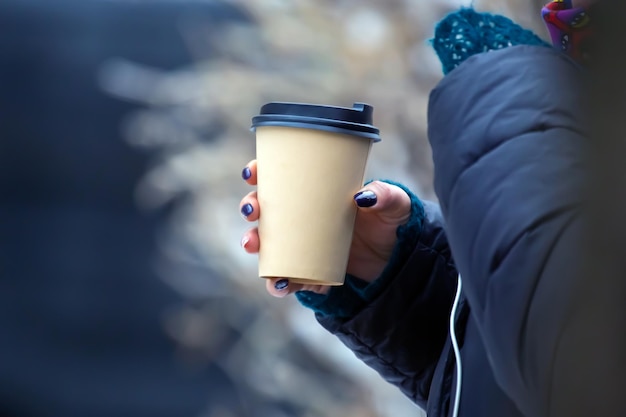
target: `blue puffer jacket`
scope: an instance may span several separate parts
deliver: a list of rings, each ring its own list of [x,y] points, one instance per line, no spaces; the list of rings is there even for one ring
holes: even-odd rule
[[[363,360],[427,411],[429,417],[451,416],[459,373],[448,330],[449,315],[457,286],[457,274],[461,272],[463,284],[461,302],[456,313],[456,333],[461,347],[462,385],[459,416],[554,416],[553,390],[568,365],[558,360],[576,271],[580,262],[578,247],[580,228],[581,182],[583,171],[581,149],[585,141],[579,94],[574,87],[582,73],[577,64],[548,47],[516,46],[473,56],[447,75],[430,95],[429,132],[435,167],[435,187],[441,205],[424,204],[424,223],[409,259],[378,295],[348,318],[317,312],[318,321],[337,336]]]

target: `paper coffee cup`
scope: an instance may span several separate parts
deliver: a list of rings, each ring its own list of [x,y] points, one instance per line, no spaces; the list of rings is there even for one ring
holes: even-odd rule
[[[335,285],[343,284],[352,240],[356,210],[352,197],[362,187],[368,158],[372,143],[379,141],[379,130],[372,125],[373,107],[356,102],[352,109],[347,108],[294,103],[269,103],[262,107],[260,115],[253,118],[252,128],[256,133],[257,169],[257,189],[260,208],[259,229],[260,242],[259,263],[259,276],[263,278],[285,277],[296,283]]]

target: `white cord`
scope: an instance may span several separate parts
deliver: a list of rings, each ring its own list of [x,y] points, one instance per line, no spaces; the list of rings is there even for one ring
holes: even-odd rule
[[[453,410],[452,417],[458,417],[459,406],[460,402],[462,381],[462,368],[461,357],[455,330],[455,321],[456,311],[458,307],[462,288],[462,282],[460,274],[459,274],[456,294],[453,305],[450,317],[450,333],[452,345],[454,351],[457,371],[457,379]]]

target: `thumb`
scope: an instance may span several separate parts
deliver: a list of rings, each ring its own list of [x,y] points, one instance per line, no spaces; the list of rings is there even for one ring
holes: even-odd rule
[[[411,200],[408,194],[401,188],[395,185],[380,181],[373,181],[360,190],[354,197],[355,202],[360,210],[375,213],[380,217],[383,217],[394,221],[408,219],[410,215],[411,207]]]

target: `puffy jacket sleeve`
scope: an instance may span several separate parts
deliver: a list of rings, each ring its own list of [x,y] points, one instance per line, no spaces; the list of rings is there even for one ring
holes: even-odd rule
[[[343,318],[333,315],[316,314],[318,321],[327,329],[334,334],[363,361],[378,372],[389,382],[399,387],[401,391],[420,406],[425,408],[432,376],[442,351],[447,334],[447,323],[456,287],[457,275],[443,228],[443,222],[438,205],[424,202],[425,215],[420,235],[408,259],[374,299],[349,318]]]
[[[555,360],[569,308],[568,304],[580,258],[577,253],[580,240],[581,181],[583,174],[582,150],[585,141],[579,93],[581,69],[572,61],[550,48],[517,46],[472,57],[444,78],[431,95],[429,111],[429,134],[435,166],[435,187],[446,223],[446,232],[459,270],[463,278],[463,288],[478,326],[496,380],[524,414],[530,416],[548,415]]]

